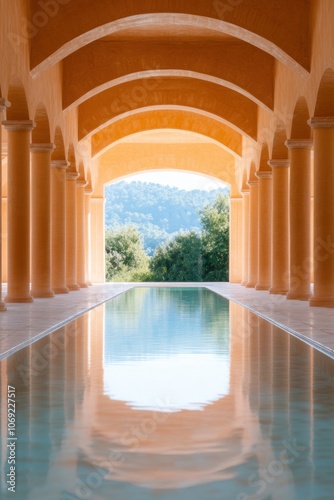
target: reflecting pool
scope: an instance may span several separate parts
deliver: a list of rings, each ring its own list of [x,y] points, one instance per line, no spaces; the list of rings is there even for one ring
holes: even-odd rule
[[[130,290],[16,354],[1,362],[1,498],[13,498],[9,479],[15,479],[16,498],[26,500],[110,499],[115,500],[219,500],[332,499],[334,490],[334,361],[243,308],[205,289],[140,288]],[[8,427],[8,386],[15,403],[15,421]],[[15,471],[10,471],[9,461],[15,459]]]

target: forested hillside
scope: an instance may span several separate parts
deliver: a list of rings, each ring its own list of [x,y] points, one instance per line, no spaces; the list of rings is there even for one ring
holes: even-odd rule
[[[218,194],[228,194],[228,188],[206,191],[196,190],[188,191],[158,184],[138,182],[127,183],[123,181],[106,187],[105,193],[106,199],[106,228],[115,229],[121,226],[132,224],[136,225],[144,240],[144,249],[148,255],[153,255],[155,248],[170,237],[174,236],[180,231],[194,230],[199,231],[201,227],[198,211],[208,204],[212,204],[217,198]]]

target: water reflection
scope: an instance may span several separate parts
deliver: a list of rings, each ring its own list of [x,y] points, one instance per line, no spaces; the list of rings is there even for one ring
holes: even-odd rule
[[[177,293],[157,293],[165,301],[168,313],[160,305],[152,306],[149,290],[137,295],[123,295],[123,299],[99,308],[1,363],[1,474],[2,498],[11,498],[12,494],[6,494],[7,384],[17,387],[17,498],[24,500],[61,500],[90,498],[100,500],[148,500],[154,497],[165,500],[244,499],[309,499],[332,498],[334,475],[332,455],[334,435],[333,361],[237,305],[227,303],[212,293],[180,293],[184,308],[178,302]],[[127,393],[126,375],[108,370],[142,362],[157,379],[156,389],[163,382],[157,375],[168,359],[177,359],[177,354],[183,362],[189,357],[197,360],[215,357],[224,361],[226,370],[212,370],[218,390],[225,393],[216,400],[210,392],[201,394],[210,367],[198,366],[197,375],[189,365],[179,377],[180,395],[188,394],[187,375],[193,376],[194,392],[188,400],[200,406],[181,410],[184,401],[179,402],[177,411],[167,411],[170,403],[163,398],[170,396],[167,384],[159,409],[143,399],[149,386],[142,378],[137,386],[143,389],[139,399],[145,403],[136,408],[137,392]],[[136,318],[144,319],[147,315],[157,323],[145,325],[145,338],[135,331]],[[177,317],[183,326],[168,331],[164,324],[175,325]],[[130,312],[125,309],[125,301],[133,305]],[[134,373],[133,380],[144,373],[140,370]],[[106,386],[115,392],[112,398]],[[212,319],[216,311],[220,320]]]
[[[206,405],[218,400],[229,392],[229,314],[228,303],[209,291],[200,289],[181,290],[180,289],[143,289],[131,290],[126,294],[118,297],[106,306],[104,385],[104,391],[111,399],[125,402],[133,408],[169,412],[185,410],[201,410]],[[212,309],[216,310],[216,316],[212,318]]]

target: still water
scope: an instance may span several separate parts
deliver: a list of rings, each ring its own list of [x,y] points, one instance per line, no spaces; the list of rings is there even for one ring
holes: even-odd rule
[[[242,308],[205,289],[138,288],[121,295],[0,363],[1,385],[1,499],[16,498],[24,500],[154,500],[279,500],[321,500],[334,499],[334,362],[293,337]],[[15,441],[8,438],[7,397],[8,385],[15,394]],[[15,494],[9,491],[10,457],[16,459],[11,478],[15,484]]]

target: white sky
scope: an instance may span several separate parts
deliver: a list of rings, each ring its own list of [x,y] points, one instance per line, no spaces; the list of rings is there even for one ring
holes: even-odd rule
[[[155,172],[136,174],[123,179],[127,183],[137,181],[155,183],[177,187],[178,189],[191,190],[198,189],[206,191],[210,191],[216,189],[226,187],[226,185],[213,178],[205,176],[174,171],[162,171],[158,172]]]

